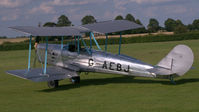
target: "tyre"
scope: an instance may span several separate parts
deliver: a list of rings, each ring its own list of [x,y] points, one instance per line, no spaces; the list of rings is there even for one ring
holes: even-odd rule
[[[53,80],[55,81],[51,81],[47,82],[48,87],[51,88],[57,88],[59,85],[59,81],[57,80]]]

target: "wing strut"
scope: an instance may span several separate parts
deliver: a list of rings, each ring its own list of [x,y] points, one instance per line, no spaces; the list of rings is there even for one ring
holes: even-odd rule
[[[101,49],[97,41],[94,36],[93,32],[90,32],[91,37],[92,36],[95,43],[99,50],[101,50]]]
[[[75,40],[75,47],[77,47],[77,44],[76,41],[77,43],[76,39],[77,41],[76,36],[74,36]]]
[[[92,39],[91,32],[89,38],[90,36],[90,51],[92,54]]]
[[[46,74],[47,62],[47,56],[48,44],[48,37],[46,37],[46,43],[45,56],[44,69],[44,74]]]
[[[62,35],[61,40],[61,49],[63,49],[63,43],[64,37]]]
[[[118,54],[120,55],[121,48],[122,40],[122,33],[120,31],[120,35],[119,44],[119,50]]]
[[[30,68],[31,58],[31,47],[32,39],[32,35],[30,35],[29,46],[29,51],[28,64],[28,71],[29,71],[31,67]]]
[[[79,40],[79,35],[78,38],[78,44],[77,42],[78,46],[78,55],[80,52],[80,47],[79,43],[80,45]]]
[[[106,34],[105,47],[105,52],[107,52],[107,48],[108,40],[108,34]]]
[[[82,42],[85,47],[86,51],[91,55],[91,53],[89,49],[88,49],[86,44],[82,37],[80,36]]]

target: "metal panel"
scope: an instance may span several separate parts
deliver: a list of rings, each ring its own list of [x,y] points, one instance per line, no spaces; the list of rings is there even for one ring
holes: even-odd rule
[[[81,26],[89,29],[95,32],[102,33],[106,34],[107,33],[119,32],[127,30],[135,29],[139,28],[143,28],[144,26],[137,24],[133,22],[131,22],[127,20],[111,20],[113,21],[108,21],[100,22],[92,24],[83,25]]]

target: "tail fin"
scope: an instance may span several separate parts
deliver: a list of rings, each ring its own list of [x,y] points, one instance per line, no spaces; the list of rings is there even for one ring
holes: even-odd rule
[[[159,67],[168,69],[170,72],[170,74],[175,74],[179,76],[181,76],[185,74],[189,69],[191,69],[194,59],[194,56],[192,51],[188,46],[184,45],[178,45],[172,49],[169,54],[158,63],[157,66],[159,66]],[[161,73],[164,74],[166,73]]]

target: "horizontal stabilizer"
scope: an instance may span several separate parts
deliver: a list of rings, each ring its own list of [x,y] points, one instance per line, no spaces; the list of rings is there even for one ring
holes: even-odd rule
[[[174,73],[172,72],[171,69],[164,68],[162,67],[156,66],[155,68],[148,70],[149,72],[154,73],[158,75],[169,75]]]
[[[60,80],[73,77],[78,76],[78,74],[74,71],[69,70],[58,67],[49,67],[47,68],[47,72],[46,74],[42,74],[42,69],[40,68],[31,69],[29,72],[27,69],[21,70],[13,70],[7,71],[8,74],[13,75],[17,77],[25,79],[34,81],[35,82],[43,82],[56,80]]]

